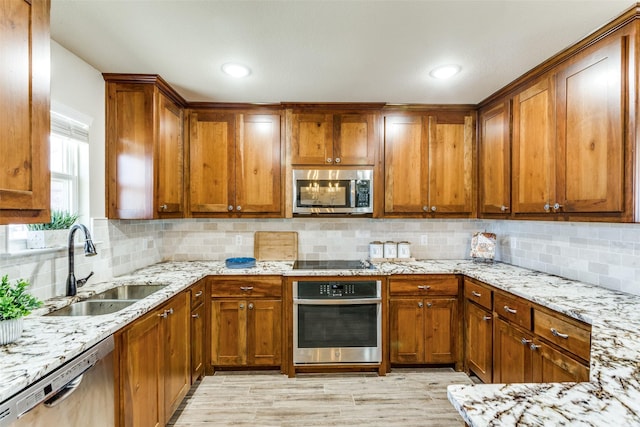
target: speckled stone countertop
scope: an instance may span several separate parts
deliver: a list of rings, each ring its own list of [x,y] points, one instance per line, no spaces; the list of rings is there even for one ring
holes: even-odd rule
[[[449,399],[470,426],[553,425],[616,426],[640,424],[640,297],[616,292],[570,280],[504,264],[485,264],[464,260],[427,260],[402,263],[380,263],[375,270],[292,270],[292,262],[260,262],[255,268],[234,270],[226,269],[223,262],[167,262],[150,266],[108,282],[88,285],[80,289],[76,298],[62,297],[48,300],[45,307],[25,318],[25,333],[16,343],[0,346],[0,402],[6,399],[129,323],[204,277],[210,275],[281,275],[285,276],[368,275],[461,273],[588,323],[592,325],[590,382],[586,383],[450,386],[448,390]],[[98,316],[52,317],[41,315],[107,289],[124,284],[158,284],[168,284],[165,288],[114,314]]]

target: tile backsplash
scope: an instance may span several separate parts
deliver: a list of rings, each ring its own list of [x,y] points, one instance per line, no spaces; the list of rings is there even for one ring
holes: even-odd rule
[[[172,220],[117,220],[93,219],[91,231],[98,250],[98,256],[85,258],[80,248],[75,248],[76,278],[85,277],[91,270],[95,272],[92,282],[107,280],[159,261],[208,260],[223,260],[230,256],[253,256],[253,235],[255,231],[297,231],[299,235],[299,258],[304,259],[362,259],[368,257],[368,243],[375,240],[409,241],[415,259],[453,259],[468,258],[471,235],[477,231],[492,231],[499,237],[496,259],[512,264],[574,279],[621,291],[640,295],[640,226],[635,224],[570,223],[527,221],[386,219],[352,218],[295,218],[291,219],[194,219]],[[29,279],[37,296],[44,299],[64,294],[67,274],[67,248],[42,253],[22,254],[6,254],[6,227],[0,227],[0,274],[8,274],[11,280],[20,277]]]

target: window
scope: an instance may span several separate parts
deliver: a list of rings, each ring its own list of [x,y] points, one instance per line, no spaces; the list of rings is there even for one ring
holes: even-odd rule
[[[51,188],[51,209],[80,214],[79,222],[85,222],[89,219],[88,180],[88,145],[89,139],[88,126],[75,120],[52,111],[51,116],[50,153]],[[26,249],[27,225],[9,225],[8,230],[8,245],[10,251]]]

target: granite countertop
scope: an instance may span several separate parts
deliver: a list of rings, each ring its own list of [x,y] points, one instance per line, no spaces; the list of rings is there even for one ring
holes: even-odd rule
[[[463,260],[426,260],[400,263],[379,263],[376,270],[292,270],[292,262],[259,262],[256,267],[248,269],[226,269],[223,262],[168,262],[156,264],[107,282],[88,285],[80,289],[76,298],[60,297],[46,301],[46,306],[25,318],[25,333],[16,343],[0,346],[0,403],[14,394],[167,300],[205,276],[212,275],[278,275],[289,276],[427,274],[463,274],[588,323],[592,325],[590,383],[453,385],[448,388],[448,398],[470,426],[501,425],[582,425],[589,426],[612,425],[640,425],[640,297],[500,263],[486,264]],[[116,313],[102,316],[51,317],[41,315],[98,292],[123,284],[158,284],[168,284],[165,288]]]

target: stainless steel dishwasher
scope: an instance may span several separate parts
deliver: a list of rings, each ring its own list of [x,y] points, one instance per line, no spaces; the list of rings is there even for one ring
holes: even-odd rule
[[[110,336],[12,397],[0,404],[0,427],[39,427],[50,426],[83,427],[114,426],[114,371],[113,360],[114,338]]]

